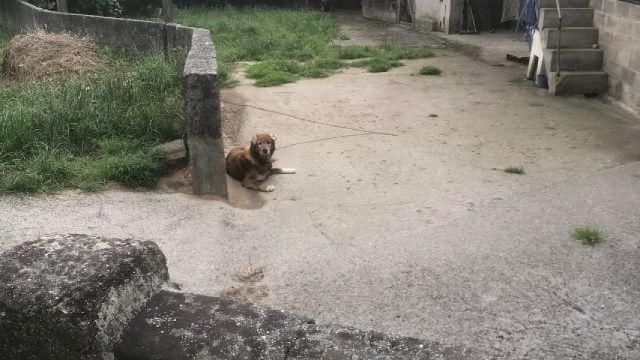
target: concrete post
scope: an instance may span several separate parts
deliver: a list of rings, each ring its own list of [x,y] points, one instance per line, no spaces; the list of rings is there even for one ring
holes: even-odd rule
[[[183,76],[184,108],[187,132],[194,193],[198,195],[213,195],[226,198],[228,194],[227,190],[224,151],[221,129],[220,107],[217,68],[215,50],[208,30],[194,29],[191,48],[185,64]]]
[[[171,23],[173,22],[172,15],[172,1],[170,0],[162,0],[162,10],[163,22],[166,23]]]

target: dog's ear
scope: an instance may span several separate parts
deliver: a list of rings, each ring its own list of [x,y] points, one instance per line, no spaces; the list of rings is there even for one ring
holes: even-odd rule
[[[269,138],[270,137],[272,141],[276,141],[277,139],[277,135],[272,133],[273,134],[269,134]]]

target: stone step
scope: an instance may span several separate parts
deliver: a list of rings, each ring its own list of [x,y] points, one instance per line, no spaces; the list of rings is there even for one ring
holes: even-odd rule
[[[602,71],[589,71],[579,72],[567,71],[563,72],[561,71],[559,78],[556,72],[549,72],[548,75],[549,93],[553,95],[574,95],[578,94],[589,95],[600,94],[606,92],[608,87],[608,78],[606,73]]]
[[[569,27],[565,28],[563,27],[561,31],[561,49],[593,48],[593,44],[598,44],[598,29],[591,27]],[[548,28],[543,30],[543,49],[558,49],[558,28]]]
[[[593,27],[593,22],[594,10],[591,8],[566,8],[562,10],[562,27]],[[540,8],[539,24],[538,25],[539,29],[550,28],[558,28],[558,18],[557,9],[553,8]]]
[[[562,49],[559,56],[560,60],[560,71],[599,71],[602,69],[603,61],[603,51],[600,49]],[[545,68],[549,71],[557,71],[558,55],[558,49],[546,49],[544,53]]]
[[[590,7],[590,0],[559,0],[561,8],[586,8]],[[540,0],[539,5],[540,8],[557,8],[556,0]]]

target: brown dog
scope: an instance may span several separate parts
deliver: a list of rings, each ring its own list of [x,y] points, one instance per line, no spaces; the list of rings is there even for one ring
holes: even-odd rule
[[[275,168],[271,165],[278,159],[272,156],[275,150],[275,144],[276,136],[272,134],[259,133],[250,139],[250,145],[243,147],[237,147],[230,150],[226,157],[226,172],[233,178],[241,182],[244,187],[260,191],[270,192],[275,190],[275,186],[271,185],[265,187],[260,183],[272,174],[291,174],[295,173],[296,169],[289,169]]]

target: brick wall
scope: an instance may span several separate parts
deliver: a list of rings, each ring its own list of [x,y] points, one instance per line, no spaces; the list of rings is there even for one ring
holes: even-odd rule
[[[599,28],[599,43],[604,52],[605,57],[604,70],[609,74],[609,95],[621,101],[640,113],[640,5],[618,0],[591,0],[591,5],[595,9],[594,22],[595,26]]]

